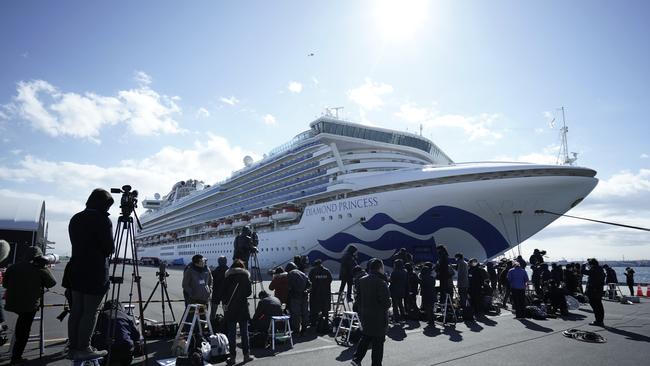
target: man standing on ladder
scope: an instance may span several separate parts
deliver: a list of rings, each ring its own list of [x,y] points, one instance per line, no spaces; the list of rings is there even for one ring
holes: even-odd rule
[[[251,231],[250,226],[244,226],[241,233],[235,238],[234,245],[233,256],[233,260],[241,260],[244,264],[246,269],[249,269],[248,264],[251,254],[257,253],[257,235]]]

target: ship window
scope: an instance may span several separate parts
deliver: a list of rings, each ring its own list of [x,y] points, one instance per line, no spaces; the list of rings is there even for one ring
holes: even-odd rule
[[[329,219],[329,220],[333,220],[333,218],[330,214]]]
[[[339,219],[342,219],[343,217],[342,213],[341,215],[340,213],[338,216]]]

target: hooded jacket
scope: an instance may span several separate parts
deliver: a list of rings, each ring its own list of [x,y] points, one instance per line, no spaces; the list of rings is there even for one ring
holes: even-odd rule
[[[114,201],[109,192],[98,188],[91,193],[86,203],[86,209],[74,215],[70,221],[68,229],[72,248],[72,254],[65,271],[64,285],[71,289],[85,294],[102,295],[106,292],[109,286],[109,257],[114,252],[113,231],[108,211]]]
[[[311,283],[308,277],[302,272],[291,262],[287,266],[288,289],[288,293],[290,298],[302,298],[307,295],[307,290],[311,287]]]
[[[41,293],[42,287],[50,288],[54,286],[56,282],[51,272],[46,268],[41,265],[33,263],[32,259],[18,263],[7,268],[3,278],[3,287],[7,289],[6,293],[6,298],[5,309],[16,313],[36,311],[40,305]]]
[[[212,276],[207,267],[199,267],[191,263],[183,273],[182,287],[184,294],[186,294],[190,303],[196,303],[207,304],[211,298],[212,286]]]
[[[355,266],[358,264],[355,258],[355,253],[357,252],[357,248],[351,244],[347,249],[341,260],[340,264],[340,268],[339,279],[345,281],[351,281],[353,276],[352,277],[352,272]]]
[[[281,273],[272,275],[274,276],[269,286],[269,289],[274,291],[275,297],[277,297],[281,302],[286,304],[288,300],[288,278],[286,272]]]
[[[225,311],[224,317],[227,322],[235,322],[239,321],[250,320],[250,312],[247,298],[252,295],[252,291],[250,278],[250,274],[246,269],[240,268],[231,268],[226,271],[223,288],[223,300]]]
[[[370,336],[380,337],[385,335],[388,327],[388,310],[391,305],[390,296],[386,277],[382,274],[374,271],[359,280],[359,293],[358,306],[362,329],[363,334]]]

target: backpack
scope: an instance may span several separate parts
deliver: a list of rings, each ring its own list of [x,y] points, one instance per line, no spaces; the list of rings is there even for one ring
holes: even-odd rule
[[[229,355],[229,345],[228,338],[224,334],[220,333],[215,334],[210,336],[209,341],[210,349],[208,361],[211,363],[217,363],[225,361]]]

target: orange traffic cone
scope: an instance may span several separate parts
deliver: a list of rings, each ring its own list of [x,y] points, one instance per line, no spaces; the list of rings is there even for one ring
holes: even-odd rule
[[[640,284],[639,284],[637,288],[636,296],[643,297],[643,292],[641,287]]]

